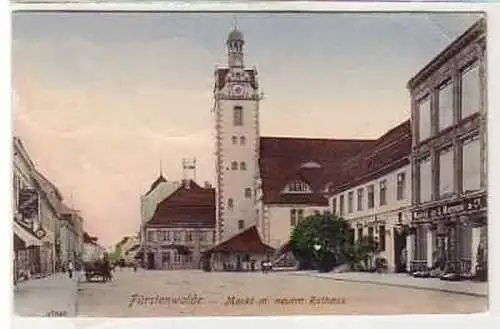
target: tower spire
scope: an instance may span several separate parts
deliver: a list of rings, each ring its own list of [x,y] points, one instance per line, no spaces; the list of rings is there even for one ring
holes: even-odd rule
[[[159,167],[159,175],[162,176],[163,176],[163,168],[162,163],[162,159],[160,156]]]

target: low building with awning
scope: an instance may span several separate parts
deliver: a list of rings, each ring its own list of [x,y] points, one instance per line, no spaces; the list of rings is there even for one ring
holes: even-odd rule
[[[204,259],[210,263],[211,270],[218,271],[248,271],[261,269],[262,262],[271,260],[276,250],[263,242],[256,226],[252,226],[247,229],[220,243],[204,252]]]

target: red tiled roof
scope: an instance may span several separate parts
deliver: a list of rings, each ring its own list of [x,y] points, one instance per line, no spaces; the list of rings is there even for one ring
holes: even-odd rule
[[[384,175],[399,168],[409,164],[409,157],[411,152],[412,142],[412,138],[410,120],[406,120],[383,135],[369,149],[350,159],[344,161],[340,175],[343,179],[338,182],[334,189],[334,193],[342,192],[350,188]]]
[[[154,189],[155,191],[156,187],[162,183],[168,181],[163,177],[164,176],[160,174],[160,176],[154,181],[150,187],[150,189],[146,192],[145,196],[149,195]]]
[[[193,227],[200,227],[211,228],[215,227],[215,188],[204,188],[192,181],[188,181],[189,187],[188,189],[185,184],[176,191],[159,203],[151,219],[146,225],[149,227],[184,227],[188,228]]]
[[[266,204],[281,203],[302,204],[327,205],[327,200],[322,196],[327,183],[339,179],[338,174],[342,162],[369,148],[374,144],[376,140],[352,140],[330,139],[289,138],[279,137],[261,137],[260,142],[260,172],[262,180],[263,200]],[[311,187],[314,193],[308,194],[285,194],[281,193],[287,184],[296,179],[305,180]],[[314,162],[320,165],[320,168],[305,168],[301,166],[309,162]]]
[[[236,252],[243,253],[262,254],[267,253],[274,252],[274,248],[271,247],[263,243],[257,230],[255,226],[252,226],[227,240],[222,242],[208,250],[204,253],[217,253]]]

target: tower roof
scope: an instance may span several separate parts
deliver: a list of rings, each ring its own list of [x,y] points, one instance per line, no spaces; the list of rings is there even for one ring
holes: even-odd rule
[[[235,27],[229,34],[228,37],[227,42],[236,41],[244,41],[243,33],[241,32]]]

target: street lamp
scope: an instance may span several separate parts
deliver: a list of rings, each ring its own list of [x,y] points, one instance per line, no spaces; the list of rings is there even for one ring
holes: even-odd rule
[[[320,244],[316,243],[313,247],[317,253],[319,250],[320,250],[322,246]]]

